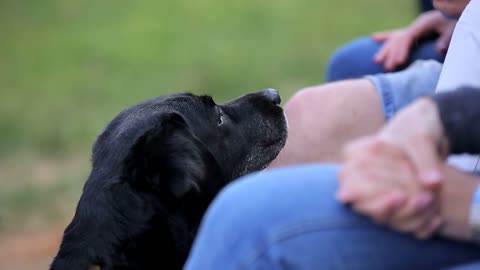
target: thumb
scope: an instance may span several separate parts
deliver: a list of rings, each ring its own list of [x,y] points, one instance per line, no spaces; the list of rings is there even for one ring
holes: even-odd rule
[[[425,186],[430,189],[435,189],[440,186],[443,176],[441,172],[441,167],[443,163],[438,152],[436,145],[430,141],[425,141],[427,142],[419,143],[414,145],[410,145],[407,150],[408,154],[414,165],[418,174],[419,178]]]
[[[391,32],[389,31],[387,32],[376,32],[371,35],[372,39],[377,42],[383,42],[387,40],[391,35]]]
[[[446,54],[446,53],[448,49],[451,38],[450,36],[442,35],[437,40],[435,46],[437,51],[442,54]]]
[[[443,31],[438,38],[435,44],[436,50],[440,53],[446,54],[447,51],[452,37],[452,32],[448,31]]]

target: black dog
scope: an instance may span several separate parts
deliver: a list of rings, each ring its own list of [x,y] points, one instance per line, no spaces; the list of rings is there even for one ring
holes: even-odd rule
[[[128,108],[118,115],[105,129],[94,144],[91,174],[85,185],[74,218],[65,231],[60,249],[51,266],[51,270],[86,270],[91,268],[106,270],[181,269],[185,261],[202,217],[207,207],[219,190],[229,182],[244,174],[265,168],[276,156],[286,141],[286,122],[278,93],[269,89],[262,92],[247,95],[223,105],[216,105],[210,97],[185,94],[162,96]]]

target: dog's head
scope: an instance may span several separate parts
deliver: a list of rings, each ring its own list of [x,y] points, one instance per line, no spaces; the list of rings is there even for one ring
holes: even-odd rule
[[[129,108],[121,113],[109,124],[98,138],[93,150],[93,169],[111,170],[110,174],[121,172],[122,176],[138,184],[145,184],[150,188],[167,189],[175,196],[180,197],[188,192],[198,190],[207,180],[209,185],[219,180],[223,184],[249,172],[261,169],[274,159],[286,141],[286,123],[282,109],[279,105],[280,97],[276,91],[270,89],[262,92],[247,95],[226,104],[217,105],[210,96],[198,96],[190,94],[180,94],[159,97]]]

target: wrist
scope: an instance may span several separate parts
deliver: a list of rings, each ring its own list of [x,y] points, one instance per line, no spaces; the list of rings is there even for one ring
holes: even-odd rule
[[[430,136],[434,139],[437,146],[438,153],[443,160],[448,156],[450,148],[449,143],[444,127],[441,117],[439,109],[435,101],[430,97],[423,97],[416,100],[411,106],[413,108],[417,111],[417,115],[423,117],[428,128]]]
[[[419,16],[408,28],[411,35],[415,39],[431,34],[438,31],[438,26],[449,20],[444,17],[442,13],[436,10],[432,10],[424,13]]]
[[[408,39],[412,44],[416,39],[420,38],[420,33],[419,28],[414,25],[412,25],[407,27],[402,30],[402,33],[406,39]]]
[[[439,196],[440,204],[440,211],[445,223],[441,231],[441,234],[447,237],[462,240],[467,240],[472,239],[472,232],[470,222],[470,214],[473,196],[478,187],[478,179],[474,176],[457,170],[449,166],[445,166],[443,174],[445,177]]]

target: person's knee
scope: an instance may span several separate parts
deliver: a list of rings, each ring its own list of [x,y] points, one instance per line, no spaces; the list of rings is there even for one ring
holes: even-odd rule
[[[367,79],[359,79],[332,83],[314,87],[305,88],[296,93],[285,105],[285,111],[289,126],[289,133],[286,145],[277,159],[272,163],[271,167],[283,166],[293,164],[324,161],[329,162],[339,161],[341,147],[346,142],[356,137],[368,134],[376,130],[383,122],[383,116],[379,96],[373,85]]]
[[[288,123],[288,136],[286,144],[279,156],[272,165],[272,167],[303,163],[309,162],[313,161],[312,155],[321,155],[321,149],[316,149],[315,144],[323,143],[324,139],[329,138],[331,133],[335,131],[335,118],[338,114],[335,101],[329,89],[322,86],[305,88],[298,91],[286,104],[284,108]]]
[[[383,68],[382,65],[376,64],[373,60],[374,56],[381,47],[381,45],[373,40],[369,37],[363,37],[352,41],[342,46],[335,51],[330,58],[327,65],[326,81],[330,82],[361,77],[368,74],[383,72]]]
[[[290,125],[293,120],[295,124],[298,122],[306,119],[305,117],[311,112],[309,109],[316,101],[318,97],[327,99],[329,97],[324,97],[327,93],[326,94],[321,85],[317,87],[309,87],[301,89],[294,94],[287,102],[284,109]],[[318,104],[317,102],[317,106],[323,106],[323,104]]]
[[[304,129],[313,128],[312,121],[315,121],[320,124],[323,123],[327,124],[333,120],[339,114],[335,113],[342,108],[340,108],[343,98],[341,95],[337,95],[339,89],[338,89],[332,84],[325,84],[327,85],[316,86],[304,88],[295,93],[287,103],[284,108],[289,122],[289,128],[300,129]],[[324,128],[323,131],[327,131]]]

